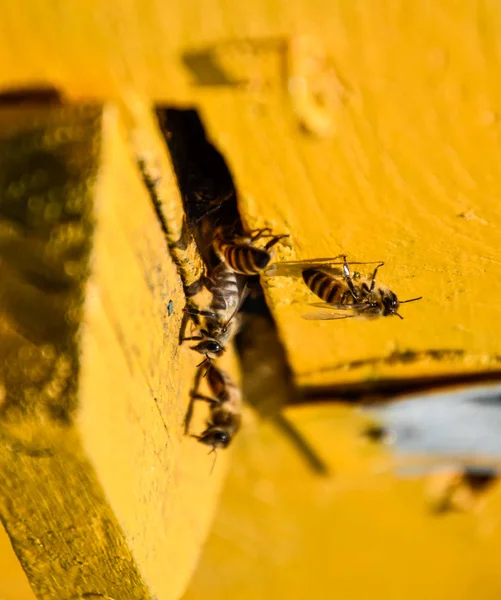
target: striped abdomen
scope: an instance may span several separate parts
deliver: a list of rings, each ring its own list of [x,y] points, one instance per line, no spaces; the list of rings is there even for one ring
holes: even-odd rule
[[[226,372],[213,366],[208,370],[208,382],[215,397],[222,403],[240,405],[241,399],[241,393],[237,386]]]
[[[329,273],[326,273],[318,269],[307,269],[302,272],[302,276],[304,281],[310,290],[325,302],[333,304],[352,304],[354,299],[345,281],[339,277]]]
[[[240,298],[240,291],[236,273],[231,269],[227,267],[224,263],[220,263],[211,274],[211,276],[207,283],[207,287],[213,295],[211,305],[211,309],[215,311],[225,311],[237,308]]]
[[[270,251],[255,247],[249,244],[228,244],[222,243],[220,250],[226,263],[237,273],[244,275],[256,275],[262,272],[268,265],[272,257]]]

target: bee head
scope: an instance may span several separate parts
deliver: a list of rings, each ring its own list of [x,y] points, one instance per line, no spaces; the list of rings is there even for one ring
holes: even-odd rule
[[[383,316],[396,315],[402,319],[401,315],[396,311],[398,311],[399,303],[398,299],[395,293],[391,291],[389,291],[383,295],[382,299],[383,307],[384,307],[383,312]]]
[[[192,347],[192,349],[204,355],[209,359],[215,359],[219,357],[224,353],[225,349],[216,339],[212,338],[210,339],[204,340],[195,346]]]
[[[403,317],[397,312],[400,304],[404,303],[413,302],[422,299],[422,297],[413,298],[408,300],[399,301],[395,293],[389,291],[386,293],[382,294],[382,301],[384,309],[383,312],[383,316],[394,315],[398,316],[401,320]]]
[[[208,428],[199,436],[195,436],[199,442],[210,446],[214,449],[222,449],[227,448],[232,438],[230,434],[225,430],[221,428],[212,426]]]

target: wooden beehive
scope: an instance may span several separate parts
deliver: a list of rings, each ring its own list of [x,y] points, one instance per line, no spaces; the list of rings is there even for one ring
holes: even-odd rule
[[[169,599],[285,597],[497,598],[501,592],[496,559],[500,546],[498,489],[494,485],[477,511],[438,518],[425,509],[423,480],[398,481],[388,469],[386,452],[360,441],[364,418],[349,405],[334,402],[349,390],[396,390],[413,382],[467,376],[496,378],[500,370],[501,344],[496,325],[501,288],[499,246],[501,180],[498,171],[500,86],[498,80],[500,7],[475,0],[423,2],[236,2],[232,4],[74,1],[65,2],[29,0],[24,6],[6,2],[0,27],[0,89],[50,85],[62,91],[65,105],[0,106],[2,218],[0,222],[3,375],[0,468],[0,517],[5,527],[1,564],[13,566],[0,577],[0,590],[5,598],[148,598]],[[379,277],[403,298],[423,295],[423,301],[403,307],[404,320],[313,322],[300,319],[311,297],[298,279],[264,278],[265,292],[290,369],[273,392],[279,406],[289,399],[286,377],[327,403],[287,407],[283,417],[309,443],[329,473],[319,477],[274,417],[263,421],[250,410],[233,452],[220,454],[213,473],[205,449],[183,435],[183,420],[197,357],[176,343],[184,301],[177,262],[198,270],[196,254],[180,256],[168,249],[182,225],[179,192],[168,153],[152,114],[154,105],[197,109],[211,139],[225,157],[237,187],[242,217],[249,227],[269,226],[291,234],[290,243],[279,246],[278,260],[347,254],[355,261],[386,261]],[[136,161],[140,160],[160,179],[161,203],[156,212]],[[41,281],[41,261],[53,270]]]

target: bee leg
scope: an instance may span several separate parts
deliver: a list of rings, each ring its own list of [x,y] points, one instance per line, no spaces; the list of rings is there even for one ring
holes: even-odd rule
[[[211,318],[215,318],[216,316],[214,312],[193,308],[189,307],[191,308],[186,308],[185,307],[184,312],[190,315],[198,315],[207,317]]]
[[[370,291],[371,293],[374,289],[376,281],[376,276],[379,268],[384,265],[384,262],[380,262],[376,267],[372,275],[371,282]]]
[[[289,237],[289,234],[281,234],[283,235],[278,235],[273,237],[265,246],[265,250],[269,250],[271,248],[282,239]]]
[[[262,237],[266,237],[266,236],[272,233],[272,229],[269,227],[265,228],[253,230],[252,230],[249,235],[250,239],[251,244],[252,243],[256,241]]]
[[[189,427],[192,419],[193,414],[194,402],[194,398],[190,396],[190,401],[188,407],[184,420],[184,435],[188,435],[189,431]]]
[[[217,399],[207,396],[193,392],[191,394],[191,398],[194,400],[201,400],[209,403],[210,404],[215,405],[220,403],[221,402]]]
[[[199,388],[202,376],[202,371],[201,369],[196,372],[194,383],[194,388],[190,392],[190,400],[184,421],[184,433],[186,436],[189,432],[189,426],[192,419],[195,400],[194,397],[196,395]]]
[[[188,313],[184,312],[183,315],[181,324],[179,332],[178,341],[179,345],[182,344],[185,338],[186,331],[190,317],[189,317]]]
[[[359,295],[353,283],[350,271],[350,268],[348,264],[346,255],[340,255],[339,257],[343,259],[343,275],[350,292],[355,301],[359,299]]]
[[[204,364],[209,363],[209,367],[205,372],[203,376],[205,377],[212,363],[211,364],[211,359],[206,355],[204,356],[206,356],[204,360],[195,366],[200,367],[202,367]],[[192,349],[194,349],[193,347]]]
[[[189,428],[193,415],[194,404],[196,400],[204,400],[212,404],[217,404],[218,400],[208,397],[204,396],[192,391],[190,394],[190,402],[185,416],[184,423],[184,434],[188,436]]]
[[[192,336],[188,337],[184,337],[182,340],[183,342],[186,341],[201,341],[205,338],[202,336]]]

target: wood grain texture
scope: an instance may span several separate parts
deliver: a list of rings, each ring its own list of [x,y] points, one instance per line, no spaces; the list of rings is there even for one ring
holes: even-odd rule
[[[1,196],[0,251],[2,276],[1,305],[1,392],[0,516],[37,598],[69,599],[92,593],[112,598],[179,598],[193,569],[215,507],[226,464],[226,455],[221,456],[211,476],[212,460],[202,446],[184,435],[183,423],[196,361],[195,354],[177,344],[184,299],[180,279],[170,258],[166,239],[136,166],[133,154],[123,137],[116,108],[87,107],[3,109],[0,113]],[[203,492],[203,507],[197,502]]]
[[[346,253],[354,261],[386,260],[379,279],[405,298],[424,295],[422,303],[405,306],[405,321],[314,323],[299,318],[307,303],[316,299],[299,283],[270,280],[267,287],[298,382],[310,385],[500,370],[499,338],[489,326],[498,319],[498,303],[488,300],[499,295],[500,267],[496,249],[500,217],[496,155],[499,150],[499,104],[501,92],[497,76],[500,48],[495,37],[501,14],[498,4],[467,0],[459,6],[451,0],[410,5],[404,1],[354,4],[346,0],[284,3],[276,0],[256,3],[179,3],[166,10],[155,2],[108,4],[75,1],[64,4],[32,0],[29,13],[8,2],[4,10],[3,67],[0,83],[5,85],[36,80],[50,81],[72,96],[122,97],[138,89],[150,100],[200,106],[211,136],[228,159],[241,193],[243,211],[250,225],[266,223],[292,233],[293,253],[284,252],[282,257],[308,258]],[[392,356],[410,351],[420,357],[412,362],[391,360]],[[320,112],[315,100],[319,91],[329,110]],[[454,350],[439,360],[429,350]],[[298,340],[308,340],[315,352],[308,351]],[[352,368],[361,358],[369,362],[362,368]],[[331,125],[322,128],[322,114]]]
[[[401,307],[405,321],[388,318],[369,323],[361,321],[313,322],[300,319],[316,299],[300,280],[268,279],[266,286],[298,383],[310,386],[366,380],[431,376],[500,369],[499,337],[491,325],[499,320],[498,308],[500,264],[497,249],[501,213],[498,201],[500,190],[496,159],[499,152],[498,107],[501,91],[495,72],[499,48],[491,37],[491,25],[499,20],[498,7],[468,1],[459,7],[446,2],[413,5],[394,3],[331,4],[319,11],[323,24],[305,14],[302,30],[312,29],[345,84],[345,95],[335,112],[335,132],[330,138],[303,134],[291,110],[282,110],[285,95],[268,93],[262,106],[236,94],[215,94],[202,100],[203,112],[212,135],[230,161],[242,199],[241,208],[251,227],[267,225],[292,234],[292,250],[284,247],[280,257],[290,260],[335,256],[342,252],[355,261],[385,261],[378,278],[404,299],[422,295],[423,301]],[[414,360],[396,360],[391,357],[408,353],[417,355]]]
[[[279,259],[307,258],[345,253],[353,260],[386,260],[379,277],[403,298],[424,295],[422,302],[401,307],[406,320],[387,319],[376,322],[317,323],[303,321],[300,316],[314,299],[298,281],[266,280],[266,292],[296,379],[301,385],[319,386],[489,371],[499,374],[500,340],[497,329],[501,285],[498,243],[501,215],[499,206],[500,4],[475,0],[443,0],[363,2],[321,0],[165,3],[150,1],[29,0],[25,6],[9,0],[3,4],[0,43],[0,87],[42,81],[56,85],[71,98],[107,98],[128,102],[137,93],[152,102],[199,107],[210,136],[227,158],[238,187],[242,211],[249,226],[267,225],[292,234],[291,247],[279,246]],[[383,592],[389,597],[498,599],[499,489],[494,488],[479,514],[432,519],[422,502],[423,482],[395,482],[389,474],[374,474],[388,463],[354,441],[361,425],[357,416],[342,406],[290,409],[287,414],[333,469],[333,478],[318,480],[270,422],[259,427],[249,418],[241,434],[223,506],[205,558],[187,598],[305,597],[320,589],[316,597],[363,597]],[[96,259],[86,301],[88,325],[83,336],[82,387],[78,401],[78,439],[47,433],[53,446],[89,462],[66,463],[81,469],[107,518],[123,562],[122,579],[137,577],[140,595],[144,579],[163,598],[178,597],[193,566],[213,510],[226,456],[220,453],[213,476],[203,447],[180,440],[181,416],[192,376],[192,362],[169,341],[180,312],[165,318],[165,301],[172,298],[177,312],[181,301],[179,282],[169,288],[173,266],[167,266],[164,239],[116,130],[105,144],[111,171],[100,180]],[[5,454],[4,462],[20,466],[10,479],[41,490],[36,504],[12,493],[4,503],[16,548],[34,551],[21,555],[27,569],[48,551],[53,535],[29,536],[14,526],[44,517],[52,486],[32,464],[48,457],[14,458]],[[47,573],[30,572],[31,585],[47,585]],[[66,556],[56,543],[54,573]],[[98,535],[96,557],[109,556]],[[95,533],[84,517],[85,543]],[[26,505],[20,521],[9,508]],[[8,435],[32,437],[30,427]],[[36,413],[36,440],[42,434]],[[327,110],[316,102],[319,90]],[[18,341],[0,347],[18,349]],[[52,524],[55,531],[70,518]]]

